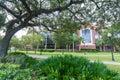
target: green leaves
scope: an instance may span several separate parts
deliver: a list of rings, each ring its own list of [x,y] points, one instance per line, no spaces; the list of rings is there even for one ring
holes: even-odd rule
[[[66,45],[70,45],[73,41],[73,35],[71,33],[67,32],[56,32],[58,33],[53,33],[52,38],[52,39],[57,46],[60,47],[65,47]]]
[[[55,56],[39,62],[39,63],[34,66],[33,71],[38,77],[41,76],[46,77],[47,80],[55,79],[60,80],[105,80],[112,79],[116,77],[117,77],[117,73],[109,70],[107,68],[103,63],[97,62],[93,62],[93,63],[86,59],[87,58],[82,57],[78,57],[70,55],[66,55],[62,56]]]
[[[66,0],[57,0],[51,1],[53,0],[48,0],[50,4],[50,8],[62,7],[66,5],[68,1]]]

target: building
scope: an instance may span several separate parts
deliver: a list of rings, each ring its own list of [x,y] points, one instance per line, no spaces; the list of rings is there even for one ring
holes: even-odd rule
[[[83,26],[78,30],[77,31],[77,35],[83,38],[84,40],[84,42],[79,43],[76,45],[77,49],[80,44],[81,49],[96,49],[96,39],[97,41],[100,37],[100,36],[96,30],[91,27],[93,26],[89,25],[87,27]],[[95,25],[94,27],[96,27]]]
[[[90,25],[84,26],[82,26],[78,31],[77,29],[77,34],[78,36],[83,38],[85,40],[83,42],[79,43],[76,44],[76,48],[78,49],[80,44],[80,48],[83,49],[90,49],[88,50],[93,49],[94,49],[102,51],[110,51],[110,46],[106,45],[108,44],[103,44],[100,46],[95,43],[101,38],[101,37],[97,30],[95,30],[99,28],[100,30],[100,27],[96,25],[93,25],[93,26],[89,24]],[[115,47],[113,47],[114,52],[115,51]],[[102,30],[104,30],[103,28]]]

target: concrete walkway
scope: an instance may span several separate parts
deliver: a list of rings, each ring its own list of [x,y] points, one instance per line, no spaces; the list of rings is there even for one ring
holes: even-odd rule
[[[28,54],[27,55],[34,58],[46,59],[50,56],[39,55],[29,54]]]
[[[51,56],[40,55],[28,54],[27,55],[34,58],[46,59]],[[103,61],[104,64],[116,65],[120,65],[120,62],[110,61]],[[95,61],[90,61],[93,62]]]
[[[105,64],[114,65],[120,65],[120,62],[110,61],[104,61],[101,63]],[[93,62],[95,61],[90,61]]]

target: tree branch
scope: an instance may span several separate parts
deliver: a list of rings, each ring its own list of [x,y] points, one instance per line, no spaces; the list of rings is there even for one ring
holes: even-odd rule
[[[3,4],[1,3],[0,2],[0,7],[4,9],[11,14],[18,19],[19,17],[19,16],[15,14],[15,12],[11,10]]]
[[[71,0],[69,3],[62,7],[61,6],[56,8],[50,9],[41,9],[36,11],[32,11],[34,16],[37,16],[43,13],[48,14],[49,14],[56,11],[60,11],[60,12],[67,9],[67,8],[73,4],[79,4],[84,2],[84,0],[78,1],[73,1]]]
[[[6,23],[6,29],[7,29],[6,33],[14,28],[13,27],[14,24],[20,22],[16,19],[14,19]]]
[[[96,2],[93,0],[91,0],[96,6],[99,10],[100,8],[97,3],[98,2]]]
[[[72,10],[68,9],[78,21],[82,24],[82,22],[75,14]]]
[[[26,2],[26,0],[20,0],[28,12],[29,13],[31,13],[31,11]]]

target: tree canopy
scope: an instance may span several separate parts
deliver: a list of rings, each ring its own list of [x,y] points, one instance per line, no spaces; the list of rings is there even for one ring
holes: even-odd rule
[[[110,25],[120,20],[120,12],[119,14],[120,8],[120,0],[0,0],[0,13],[6,15],[12,16],[12,19],[8,19],[6,18],[5,24],[3,27],[5,28],[6,32],[6,34],[2,41],[1,47],[0,50],[0,55],[2,56],[6,56],[9,43],[9,42],[12,36],[18,31],[23,28],[25,28],[29,26],[32,26],[30,27],[41,25],[42,29],[46,29],[50,31],[55,31],[60,28],[62,27],[67,29],[67,28],[71,29],[70,32],[72,29],[76,29],[76,27],[78,27],[82,24],[86,23],[87,22],[92,23],[96,23],[100,26]],[[69,26],[66,26],[67,25]]]

